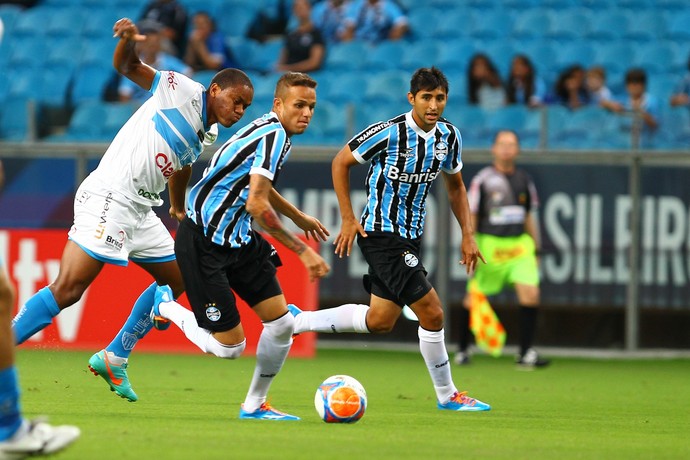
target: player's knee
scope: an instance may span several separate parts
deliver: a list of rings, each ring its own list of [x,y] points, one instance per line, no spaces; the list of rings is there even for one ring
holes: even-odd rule
[[[223,344],[218,342],[214,337],[210,336],[207,345],[207,352],[211,353],[218,357],[225,359],[236,359],[241,356],[246,347],[246,338],[240,344]]]
[[[54,298],[59,308],[62,309],[69,307],[79,301],[88,286],[81,283],[73,283],[67,284],[61,283],[51,285],[50,288]]]
[[[395,322],[383,317],[376,317],[372,315],[367,315],[367,326],[371,333],[378,334],[383,334],[388,333],[392,331],[395,324]]]
[[[418,317],[420,325],[426,329],[431,330],[438,330],[444,327],[444,318],[443,309],[439,306],[428,306],[423,308],[417,308],[415,312]]]
[[[289,340],[292,336],[294,332],[294,327],[295,323],[293,314],[288,313],[275,320],[263,323],[264,328],[267,333],[277,338],[284,340]]]

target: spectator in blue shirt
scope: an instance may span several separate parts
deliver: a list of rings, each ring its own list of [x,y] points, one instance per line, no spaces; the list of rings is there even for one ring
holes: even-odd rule
[[[326,44],[330,44],[342,41],[345,28],[345,16],[352,3],[348,0],[322,0],[314,5],[312,12],[312,20],[316,28],[320,30]]]
[[[370,43],[377,43],[387,40],[399,40],[405,35],[408,29],[408,19],[400,7],[393,0],[357,0],[350,7],[345,19],[345,30],[343,36],[344,41],[355,39],[366,41]]]
[[[212,70],[217,71],[226,68],[238,67],[225,43],[224,37],[222,33],[216,30],[216,24],[212,17],[206,12],[200,11],[195,14],[192,19],[193,27],[189,37],[184,58],[185,63],[195,71],[208,70]]]
[[[680,80],[675,88],[673,93],[670,99],[670,106],[690,106],[690,57],[687,64],[688,70],[681,80]]]
[[[140,34],[145,35],[146,39],[136,44],[137,49],[140,59],[145,63],[157,69],[174,71],[189,76],[193,75],[193,70],[178,58],[163,51],[162,52],[163,29],[162,25],[154,21],[144,20],[137,24]],[[118,88],[118,94],[120,102],[133,102],[142,103],[148,99],[151,95],[150,91],[145,90],[127,78],[121,78]]]

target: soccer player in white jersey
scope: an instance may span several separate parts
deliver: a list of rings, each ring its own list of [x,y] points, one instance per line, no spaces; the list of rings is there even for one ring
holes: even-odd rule
[[[152,93],[152,97],[137,110],[117,134],[104,155],[99,165],[82,183],[76,193],[74,204],[74,223],[69,233],[56,280],[29,299],[14,319],[13,327],[17,343],[21,343],[50,324],[58,313],[78,301],[106,263],[125,266],[130,259],[151,274],[155,280],[138,298],[127,321],[120,332],[106,348],[92,356],[88,365],[94,373],[101,376],[118,395],[130,401],[138,400],[127,376],[127,359],[134,346],[152,327],[148,314],[153,304],[156,284],[171,286],[176,297],[185,289],[175,257],[173,238],[151,208],[163,204],[160,195],[168,182],[171,206],[169,212],[180,221],[184,215],[184,198],[192,164],[199,156],[208,140],[215,139],[215,124],[230,127],[240,119],[253,99],[253,85],[244,73],[235,69],[224,69],[216,74],[207,89],[183,75],[169,71],[159,71],[142,62],[135,51],[135,43],[146,39],[129,18],[122,18],[115,23],[113,30],[119,41],[114,52],[113,63],[118,72]]]
[[[271,383],[282,367],[291,346],[294,320],[287,308],[286,301],[276,275],[280,260],[276,251],[252,226],[253,221],[284,246],[298,254],[312,280],[326,275],[330,268],[319,254],[284,228],[275,211],[289,218],[309,237],[326,241],[328,232],[318,220],[305,214],[278,194],[274,187],[282,167],[290,153],[292,136],[303,133],[311,121],[316,103],[316,81],[300,72],[288,72],[278,80],[272,111],[242,128],[216,152],[199,182],[192,187],[187,200],[187,218],[182,221],[176,237],[175,249],[186,286],[192,312],[173,301],[170,287],[159,287],[151,314],[155,321],[172,321],[185,333],[186,337],[203,351],[225,359],[235,359],[243,353],[246,341],[233,291],[248,304],[261,320],[263,327],[257,347],[256,366],[248,392],[239,412],[239,419],[280,420],[299,420],[299,417],[279,411],[268,405],[267,396]]]
[[[307,331],[323,332],[385,333],[392,330],[405,305],[409,305],[419,319],[419,346],[434,386],[438,409],[456,411],[487,411],[491,406],[458,391],[452,379],[448,355],[444,341],[444,315],[440,298],[426,277],[427,273],[421,261],[420,246],[426,212],[425,205],[429,189],[436,178],[443,175],[451,208],[462,229],[461,263],[466,265],[468,273],[473,271],[479,259],[484,260],[475,242],[466,190],[461,174],[462,164],[461,156],[462,142],[459,130],[442,116],[447,100],[449,86],[446,77],[438,68],[419,68],[412,76],[407,97],[412,109],[389,120],[375,123],[353,137],[337,154],[332,163],[333,181],[342,219],[341,230],[335,241],[335,253],[341,257],[350,254],[355,238],[370,269],[364,279],[370,298],[370,305],[352,304],[316,311],[302,311],[294,305],[287,306],[295,317],[295,334]],[[369,162],[366,184],[367,202],[360,220],[355,217],[350,197],[350,168]]]

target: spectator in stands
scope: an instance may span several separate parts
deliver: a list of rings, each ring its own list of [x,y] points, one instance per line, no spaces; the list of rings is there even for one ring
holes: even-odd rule
[[[534,67],[530,59],[526,55],[520,54],[513,58],[506,88],[508,104],[522,104],[531,107],[537,107],[543,104],[545,98],[546,88],[543,80],[536,75]]]
[[[366,41],[374,44],[386,40],[399,40],[405,35],[408,29],[408,19],[400,7],[392,0],[356,0],[349,9],[344,20],[345,29],[343,35],[343,40],[347,41],[355,39]]]
[[[589,103],[589,95],[585,83],[585,69],[580,65],[572,65],[564,70],[559,76],[555,86],[555,102],[559,104],[563,105],[572,110],[577,109]]]
[[[181,3],[176,0],[151,0],[144,9],[142,14],[139,20],[150,20],[162,24],[163,28],[163,49],[170,54],[182,58],[184,52],[187,36],[188,15],[186,9]]]
[[[620,128],[631,132],[634,136],[637,132],[640,142],[639,147],[653,147],[653,134],[658,127],[659,111],[657,99],[646,91],[647,76],[645,71],[640,68],[632,68],[627,71],[625,77],[625,88],[627,95],[619,101],[613,99],[602,103],[603,107],[617,114],[626,115]]]
[[[315,4],[312,11],[312,19],[316,28],[320,30],[326,44],[330,44],[342,41],[345,28],[345,16],[351,5],[351,0],[324,0]]]
[[[139,33],[146,36],[145,40],[139,42],[135,45],[138,53],[142,61],[154,68],[174,71],[189,76],[193,73],[192,69],[179,59],[162,50],[163,29],[162,25],[154,21],[144,20],[138,24]],[[121,78],[118,88],[118,94],[120,102],[133,102],[142,103],[150,97],[151,93],[129,79]]]
[[[293,7],[293,14],[298,22],[297,27],[286,35],[279,59],[276,65],[276,70],[283,72],[291,71],[300,72],[309,72],[317,70],[321,67],[325,53],[324,41],[320,32],[314,25],[311,19],[312,8],[309,0],[294,0]]]
[[[482,53],[478,53],[473,56],[470,61],[467,72],[468,98],[470,103],[485,109],[495,109],[506,105],[506,92],[497,68],[488,56]]]
[[[606,85],[606,74],[605,69],[601,66],[594,66],[587,71],[586,76],[586,87],[589,94],[589,98],[592,103],[600,105],[603,101],[607,101],[612,98],[612,94],[610,90]]]
[[[687,65],[688,70],[681,80],[678,83],[673,93],[670,98],[670,106],[690,106],[690,59],[689,57]]]
[[[216,71],[225,68],[238,67],[238,65],[234,60],[230,50],[226,45],[223,34],[217,31],[214,19],[206,12],[200,11],[195,14],[192,19],[193,28],[190,33],[185,52],[184,58],[184,62],[195,71],[210,70]]]

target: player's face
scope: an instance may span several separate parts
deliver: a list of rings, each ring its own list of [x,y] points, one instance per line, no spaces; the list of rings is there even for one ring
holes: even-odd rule
[[[288,135],[302,134],[307,128],[313,115],[316,104],[316,93],[315,89],[304,86],[292,86],[286,89],[285,98],[275,98],[273,109],[277,115]]]
[[[494,144],[492,148],[492,152],[497,160],[503,162],[512,162],[517,156],[519,152],[519,145],[517,137],[513,132],[500,132],[497,136]]]
[[[441,116],[445,108],[447,101],[447,93],[440,87],[433,90],[422,89],[414,95],[408,92],[408,100],[413,107],[413,117],[418,126],[425,131],[429,131],[434,128],[436,123]]]
[[[241,119],[244,114],[246,109],[252,102],[254,93],[252,88],[244,85],[240,86],[232,86],[222,89],[217,85],[213,84],[210,89],[209,94],[207,117],[207,121],[209,125],[217,122],[226,128],[231,126]]]

